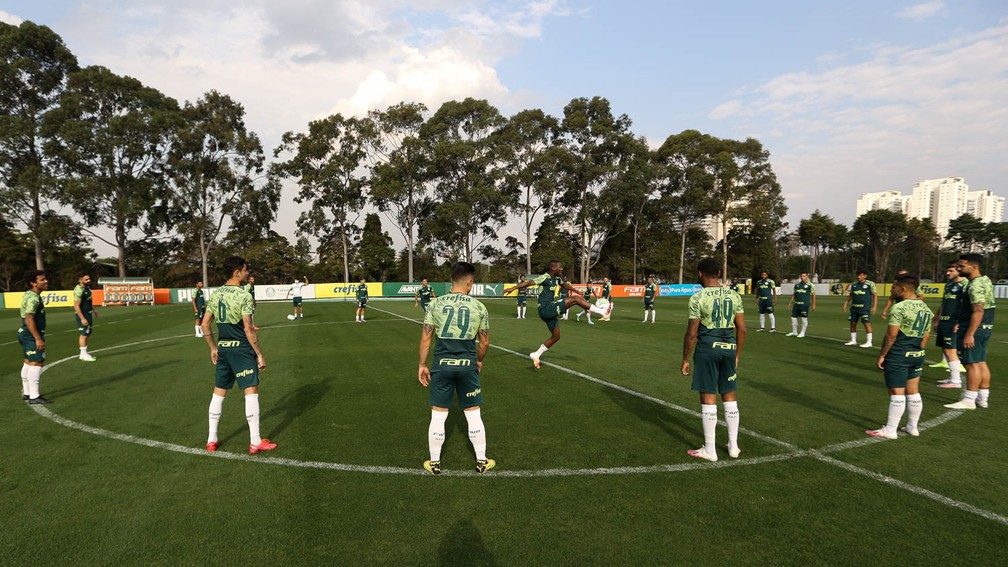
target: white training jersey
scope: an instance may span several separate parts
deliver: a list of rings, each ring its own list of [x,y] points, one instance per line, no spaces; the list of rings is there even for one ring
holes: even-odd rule
[[[291,289],[294,297],[302,297],[302,289],[305,283],[301,282],[296,282],[291,285]]]

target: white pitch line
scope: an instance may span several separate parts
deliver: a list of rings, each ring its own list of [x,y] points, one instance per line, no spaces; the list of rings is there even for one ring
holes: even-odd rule
[[[882,438],[866,436],[865,438],[852,441],[826,446],[816,450],[820,453],[826,454],[836,452],[882,442],[888,440]],[[964,411],[951,410],[917,426],[919,431],[924,431],[945,423],[962,415]],[[901,433],[900,437],[909,436]]]

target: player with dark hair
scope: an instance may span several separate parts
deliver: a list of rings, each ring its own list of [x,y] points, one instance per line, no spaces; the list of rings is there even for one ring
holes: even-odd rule
[[[538,310],[540,318],[551,332],[551,336],[534,352],[529,355],[536,368],[540,368],[540,357],[560,339],[559,317],[563,315],[571,305],[578,305],[604,317],[611,312],[611,302],[608,309],[604,310],[588,302],[568,283],[562,283],[563,265],[559,260],[552,260],[549,264],[547,271],[534,279],[523,282],[504,290],[504,294],[534,285],[541,285],[541,290],[538,301]],[[562,299],[559,292],[562,287],[570,292],[569,298]]]
[[[859,345],[863,348],[871,348],[873,340],[873,335],[871,323],[871,317],[877,310],[877,291],[875,283],[867,279],[867,273],[864,269],[857,272],[857,273],[857,281],[850,286],[849,294],[841,309],[846,312],[850,305],[849,317],[851,338],[849,342],[845,343],[845,346],[858,345],[857,338],[857,325],[859,321],[863,324],[866,331],[866,342]],[[869,295],[871,299],[870,308],[868,301]]]
[[[253,323],[252,326],[254,330],[259,330],[259,327],[255,325],[254,320],[254,314],[257,304],[255,294],[255,280],[254,276],[250,274],[247,279],[247,283],[242,286],[242,289],[249,293],[252,298],[253,310],[253,314],[252,319]]]
[[[211,360],[215,366],[215,385],[209,409],[209,430],[206,449],[212,452],[218,449],[218,427],[226,394],[236,382],[243,392],[245,403],[245,412],[250,434],[250,454],[276,449],[276,444],[260,436],[259,372],[267,367],[260,347],[257,335],[252,326],[252,300],[250,295],[239,286],[246,281],[248,273],[247,264],[242,257],[232,256],[224,260],[223,269],[227,283],[215,290],[207,303],[206,313],[202,322],[203,333],[210,350]],[[215,341],[211,326],[216,317],[218,324],[219,340]]]
[[[655,301],[658,295],[658,286],[655,284],[653,276],[648,276],[645,287],[643,299],[644,317],[641,323],[646,323],[649,311],[651,315],[651,323],[655,323],[656,314]]]
[[[90,354],[87,347],[89,338],[93,329],[95,313],[93,308],[92,293],[90,288],[91,276],[85,272],[81,272],[77,274],[78,285],[73,289],[75,321],[77,325],[79,334],[78,344],[80,349],[79,360],[93,363],[97,359]]]
[[[815,289],[813,284],[809,283],[809,276],[808,272],[802,272],[800,276],[800,282],[795,284],[792,296],[789,302],[789,307],[791,307],[791,314],[792,332],[785,336],[797,336],[797,338],[804,338],[808,324],[808,318],[810,307],[813,312],[816,308],[816,302]],[[801,320],[801,330],[798,329],[799,319]]]
[[[309,284],[308,278],[304,277],[302,281],[296,277],[294,281],[291,285],[289,292],[292,296],[293,312],[294,318],[303,319],[303,287]]]
[[[362,277],[359,284],[356,289],[356,299],[357,303],[356,318],[356,322],[361,323],[366,322],[364,315],[368,300],[368,290],[366,282],[366,278]]]
[[[517,316],[518,319],[525,319],[527,308],[528,289],[521,287],[523,288],[519,288],[516,294]],[[519,277],[518,284],[519,285],[525,282],[526,278],[525,274],[521,274]]]
[[[437,297],[436,294],[428,284],[428,279],[422,278],[421,286],[417,291],[415,295],[415,307],[420,306],[426,312],[432,299]]]
[[[587,315],[587,321],[589,325],[594,325],[594,323],[591,319],[591,311],[583,307],[581,312],[577,313],[576,318],[579,322],[582,315]],[[592,288],[590,284],[586,284],[582,295],[586,302],[591,303],[591,298],[593,294]]]
[[[467,421],[469,438],[475,452],[477,473],[485,473],[495,466],[495,461],[486,457],[486,435],[480,411],[483,399],[480,377],[483,361],[489,347],[489,313],[482,303],[469,295],[474,282],[475,266],[466,262],[458,262],[453,267],[450,293],[434,299],[425,313],[420,342],[418,379],[422,385],[430,388],[431,419],[428,434],[430,457],[423,465],[426,470],[436,475],[441,474],[441,451],[445,438],[445,424],[452,401],[456,396]],[[426,365],[435,334],[437,338],[431,368]]]
[[[961,400],[944,406],[951,409],[971,409],[988,407],[991,381],[991,373],[986,361],[988,345],[993,331],[996,304],[993,284],[990,278],[981,274],[981,263],[983,258],[980,254],[961,254],[958,263],[958,270],[969,282],[960,307],[957,338],[958,354],[966,369],[967,387]]]
[[[606,308],[606,315],[603,316],[601,320],[605,321],[609,321],[611,316],[611,312],[613,308],[612,289],[612,284],[609,277],[603,277],[603,281],[601,295],[600,299],[604,299],[609,304]]]
[[[40,379],[46,358],[45,350],[46,346],[44,338],[46,326],[45,306],[40,293],[48,289],[48,282],[45,272],[41,270],[30,270],[24,273],[24,280],[28,287],[23,296],[20,310],[21,324],[18,330],[18,340],[23,350],[23,365],[21,373],[23,389],[23,399],[30,404],[47,404],[52,402],[40,394]]]
[[[195,285],[195,290],[191,302],[194,309],[195,329],[195,337],[199,338],[203,336],[202,326],[202,322],[205,312],[206,301],[203,289],[204,283],[201,281],[197,281]]]
[[[934,320],[934,329],[937,345],[942,349],[943,359],[940,363],[930,365],[930,367],[947,368],[950,372],[950,378],[939,381],[939,387],[949,389],[957,389],[962,387],[961,364],[957,350],[957,332],[960,309],[964,308],[963,299],[969,282],[958,272],[958,261],[953,261],[948,264],[946,272],[947,279],[944,286],[942,303]]]
[[[866,431],[867,435],[888,439],[896,439],[898,425],[906,409],[908,415],[907,424],[902,430],[914,437],[919,436],[918,425],[923,409],[923,402],[919,390],[919,381],[925,359],[925,345],[930,334],[933,314],[922,300],[917,299],[918,279],[910,275],[899,275],[893,285],[892,296],[898,299],[890,314],[886,333],[877,363],[878,368],[884,370],[885,381],[890,395],[888,418],[885,426],[879,429]]]
[[[774,309],[777,299],[776,282],[769,278],[768,272],[762,270],[760,279],[755,282],[756,300],[760,321],[760,327],[756,332],[761,332],[765,330],[765,317],[769,314],[770,328],[769,332],[774,333],[776,330]]]
[[[739,415],[736,390],[737,384],[737,368],[741,351],[745,341],[746,330],[742,297],[737,293],[720,283],[721,265],[715,258],[703,258],[697,266],[703,288],[690,298],[687,330],[684,336],[681,372],[684,376],[690,375],[690,355],[693,355],[694,366],[692,388],[700,395],[704,445],[698,449],[688,451],[689,456],[717,462],[716,443],[716,429],[718,421],[717,398],[720,393],[724,408],[724,414],[728,429],[728,455],[736,459],[741,451],[738,445]]]

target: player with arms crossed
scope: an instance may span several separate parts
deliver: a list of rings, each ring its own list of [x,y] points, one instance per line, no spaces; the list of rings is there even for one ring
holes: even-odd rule
[[[519,287],[516,295],[517,311],[517,319],[525,319],[527,307],[528,290],[523,287]],[[519,286],[526,281],[526,277],[525,274],[520,274],[518,284]]]
[[[957,340],[959,358],[966,367],[967,386],[961,401],[943,406],[952,409],[988,408],[991,380],[991,373],[986,361],[988,345],[993,331],[996,304],[993,284],[989,277],[981,275],[980,267],[983,257],[979,254],[965,254],[960,256],[958,263],[958,271],[969,281],[959,313]]]
[[[97,359],[89,354],[87,346],[94,324],[95,312],[93,308],[92,293],[90,288],[91,276],[82,272],[77,275],[78,284],[73,291],[75,320],[77,324],[79,333],[79,360],[93,363]]]
[[[939,381],[939,388],[962,388],[961,364],[957,351],[957,336],[959,316],[959,310],[964,307],[963,300],[968,284],[967,280],[958,272],[958,261],[953,261],[948,265],[946,273],[947,279],[945,283],[942,303],[934,320],[934,328],[937,344],[943,351],[943,360],[929,367],[947,368],[950,372],[950,378]]]
[[[763,332],[765,329],[765,317],[769,314],[770,324],[770,328],[769,332],[776,333],[774,307],[777,300],[776,283],[769,276],[768,272],[762,270],[760,279],[755,282],[756,294],[756,303],[758,310],[760,321],[760,327],[756,332]]]
[[[816,308],[816,299],[814,286],[809,283],[809,276],[807,272],[802,272],[800,276],[801,281],[795,284],[793,293],[789,303],[791,311],[792,332],[785,336],[797,336],[797,338],[804,338],[808,324],[808,316],[810,307],[813,312]],[[800,318],[801,320],[801,329],[799,333],[798,329],[798,323]]]
[[[611,310],[611,303],[607,311],[591,304],[582,297],[579,292],[568,283],[562,284],[563,266],[559,260],[552,260],[549,264],[547,271],[533,280],[526,281],[504,290],[504,294],[534,285],[541,285],[541,290],[538,300],[538,310],[540,318],[551,332],[551,336],[535,352],[528,354],[536,368],[540,368],[540,357],[560,339],[559,317],[563,315],[571,305],[578,305],[592,312],[606,317]],[[561,299],[560,290],[564,284],[570,294],[566,299]]]
[[[226,394],[236,382],[244,394],[245,412],[250,434],[250,454],[275,449],[277,445],[260,436],[259,372],[267,367],[255,331],[252,327],[252,297],[239,286],[245,282],[248,273],[246,261],[242,257],[233,256],[225,259],[223,266],[227,279],[226,284],[215,290],[207,304],[207,311],[202,322],[203,333],[210,349],[211,360],[215,366],[215,385],[209,408],[209,431],[206,449],[211,452],[218,449],[218,427]],[[211,326],[217,318],[219,339],[215,341]]]
[[[206,303],[205,295],[203,289],[203,281],[198,281],[195,285],[195,291],[192,298],[192,305],[194,309],[195,329],[195,337],[198,338],[203,337],[202,322],[205,313]]]
[[[23,365],[21,373],[23,389],[23,399],[30,404],[47,404],[52,402],[40,395],[40,379],[46,358],[44,340],[46,325],[45,305],[41,298],[41,292],[48,289],[48,282],[45,272],[40,270],[29,270],[24,275],[24,279],[29,288],[24,294],[20,308],[21,324],[18,330],[18,340],[23,350]]]
[[[486,435],[480,412],[483,400],[480,379],[483,360],[489,347],[489,313],[482,303],[468,295],[474,283],[475,266],[466,262],[460,262],[453,266],[451,292],[434,300],[425,314],[420,341],[418,378],[421,384],[430,389],[431,419],[428,434],[430,457],[423,465],[425,469],[435,475],[441,474],[441,451],[445,438],[445,424],[452,401],[456,394],[468,424],[468,434],[475,453],[477,473],[485,473],[495,466],[495,461],[486,457]],[[437,338],[431,368],[426,365],[435,334]]]
[[[851,338],[844,346],[858,345],[857,338],[857,322],[862,322],[866,331],[866,341],[858,346],[865,348],[872,348],[873,334],[871,323],[871,317],[877,310],[877,291],[875,283],[867,279],[867,273],[864,269],[857,272],[857,281],[851,285],[849,294],[841,309],[846,312],[850,305],[849,317]],[[871,298],[871,304],[869,308],[868,299],[869,294]]]
[[[743,302],[740,294],[720,284],[720,263],[712,258],[703,258],[697,266],[703,288],[689,299],[689,318],[683,344],[682,375],[690,375],[690,355],[693,355],[694,365],[692,389],[700,394],[704,446],[687,452],[690,456],[716,462],[716,429],[718,420],[717,395],[721,394],[728,431],[728,455],[736,459],[742,450],[738,447],[739,415],[737,403],[737,370],[740,355],[746,336]]]
[[[415,307],[420,306],[426,312],[430,303],[432,298],[436,298],[436,294],[431,287],[428,286],[428,281],[425,277],[420,284],[422,284],[415,294]]]
[[[366,278],[362,277],[359,284],[356,289],[356,297],[357,305],[355,322],[360,323],[366,322],[364,315],[368,300],[368,291],[366,282]]]
[[[887,424],[878,430],[866,430],[867,435],[888,439],[896,439],[898,425],[906,409],[908,414],[907,424],[902,430],[914,437],[919,436],[918,425],[923,409],[922,397],[919,392],[919,383],[925,357],[924,347],[930,334],[933,314],[924,302],[915,297],[919,283],[916,277],[909,275],[897,276],[891,295],[899,300],[889,314],[887,330],[877,364],[878,368],[883,370],[890,397]]]
[[[644,316],[642,323],[646,323],[647,321],[648,312],[650,311],[651,317],[651,323],[655,323],[656,312],[654,303],[658,293],[658,288],[654,281],[653,276],[648,276],[643,298]]]

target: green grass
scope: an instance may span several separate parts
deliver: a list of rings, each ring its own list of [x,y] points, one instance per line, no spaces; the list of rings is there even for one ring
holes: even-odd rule
[[[47,419],[20,401],[17,310],[0,311],[0,358],[7,361],[0,415],[8,447],[0,463],[0,565],[275,564],[416,565],[811,564],[1006,564],[1008,525],[921,495],[922,490],[1004,518],[1008,515],[1008,478],[1002,446],[1008,400],[995,383],[991,409],[968,412],[910,439],[871,443],[829,454],[833,458],[907,484],[883,482],[774,443],[777,439],[804,451],[857,440],[884,421],[888,396],[874,363],[878,351],[840,346],[849,337],[839,298],[821,298],[805,340],[783,337],[790,325],[786,312],[778,317],[779,334],[754,333],[758,318],[747,304],[750,331],[739,373],[742,428],[741,443],[742,459],[727,462],[724,427],[718,429],[721,461],[715,466],[690,459],[685,451],[703,443],[699,416],[699,400],[678,370],[685,320],[685,299],[660,299],[657,325],[641,324],[639,301],[618,299],[613,321],[590,326],[572,320],[562,323],[562,339],[542,360],[657,399],[650,400],[549,366],[535,371],[527,359],[492,348],[481,375],[490,455],[499,467],[484,477],[450,475],[472,470],[473,457],[459,410],[449,416],[442,477],[316,469],[261,462],[270,459],[419,470],[427,454],[428,394],[415,378],[419,325],[396,316],[420,317],[412,302],[373,301],[368,324],[353,324],[353,303],[307,302],[305,321],[288,322],[286,304],[261,304],[257,315],[268,366],[261,376],[262,433],[280,445],[274,452],[236,461],[135,444],[71,428]],[[46,408],[68,420],[103,430],[199,450],[204,444],[213,370],[204,341],[192,337],[191,311],[186,305],[101,309],[91,347],[99,362],[53,362],[77,354],[71,311],[50,309],[47,339],[50,370],[43,375],[42,391],[57,402]],[[490,300],[492,343],[524,354],[535,349],[548,334],[530,306],[529,320],[515,320],[512,301]],[[242,401],[236,391],[224,402],[220,450],[244,454],[248,438]],[[947,413],[941,406],[960,394],[933,386],[944,370],[924,370],[924,422]],[[664,466],[657,472],[545,476],[543,471]],[[996,377],[1006,365],[1002,334],[996,330],[988,359]],[[885,322],[876,316],[876,343],[880,342]],[[164,338],[126,348],[107,347]]]

